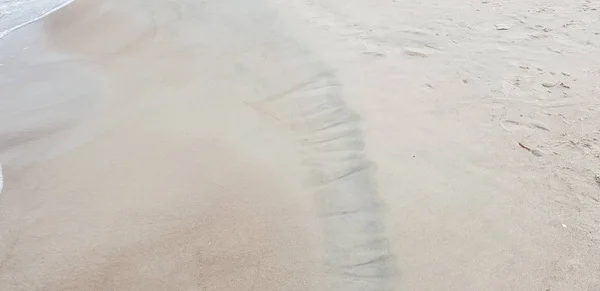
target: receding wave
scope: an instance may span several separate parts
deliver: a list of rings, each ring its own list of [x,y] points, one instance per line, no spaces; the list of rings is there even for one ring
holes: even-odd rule
[[[0,39],[13,32],[27,25],[37,21],[45,17],[51,13],[58,10],[72,2],[73,0],[4,0],[0,2]]]
[[[55,30],[50,32],[55,45],[62,50],[73,49],[73,53],[92,59],[115,58],[127,64],[144,63],[136,58],[140,55],[153,57],[177,55],[170,47],[155,52],[150,49],[155,42],[171,43],[181,41],[187,55],[196,60],[190,66],[177,66],[183,79],[208,74],[215,78],[230,80],[236,86],[246,86],[249,92],[241,101],[269,114],[287,126],[295,135],[299,152],[309,172],[310,190],[318,207],[329,280],[327,291],[377,291],[394,289],[395,262],[388,245],[381,217],[381,208],[377,193],[377,186],[372,174],[372,165],[363,149],[365,141],[360,128],[360,117],[346,106],[342,93],[343,84],[338,83],[335,71],[299,42],[291,37],[274,15],[261,0],[214,0],[210,1],[167,1],[175,6],[153,7],[149,4],[143,5],[151,17],[143,18],[154,27],[143,26],[148,32],[123,32],[126,37],[133,36],[143,45],[126,44],[120,38],[118,49],[93,50],[83,45],[75,46],[68,38],[87,34],[96,35],[69,20],[65,23],[50,22],[46,25]],[[169,7],[178,8],[171,18],[166,20],[158,16]],[[214,72],[204,72],[207,63],[216,64]],[[166,61],[160,69],[172,69]],[[142,2],[129,1],[134,6]],[[119,23],[123,31],[128,29]],[[141,75],[145,72],[134,72]],[[162,82],[170,81],[162,78]]]

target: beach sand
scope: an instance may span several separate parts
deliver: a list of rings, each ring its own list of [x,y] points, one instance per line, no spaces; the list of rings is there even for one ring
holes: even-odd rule
[[[0,162],[4,181],[0,201],[0,290],[345,290],[600,290],[600,59],[600,29],[595,1],[341,1],[337,0],[105,1],[80,0],[0,38]]]

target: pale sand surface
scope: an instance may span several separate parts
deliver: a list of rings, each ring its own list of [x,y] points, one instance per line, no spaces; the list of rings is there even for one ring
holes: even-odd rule
[[[0,39],[0,162],[3,168],[4,188],[0,198],[0,290],[392,290],[487,290],[600,290],[600,58],[600,4],[595,1],[459,1],[217,0],[203,1],[80,1]],[[384,204],[383,216],[375,206],[379,196]]]

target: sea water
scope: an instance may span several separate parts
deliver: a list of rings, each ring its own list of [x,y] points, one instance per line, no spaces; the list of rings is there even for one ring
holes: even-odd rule
[[[0,39],[24,26],[39,20],[54,11],[72,2],[72,0],[0,0]]]

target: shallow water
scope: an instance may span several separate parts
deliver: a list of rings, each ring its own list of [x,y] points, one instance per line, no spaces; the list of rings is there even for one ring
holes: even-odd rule
[[[325,277],[327,290],[390,290],[395,269],[380,220],[376,188],[365,152],[359,117],[346,106],[334,71],[289,34],[280,18],[262,1],[130,1],[79,1],[4,37],[0,43],[0,91],[8,93],[0,97],[0,160],[5,169],[4,222],[6,271],[0,275],[0,287],[12,288],[25,284],[48,290],[75,290],[91,283],[98,290],[119,288],[130,290],[186,290],[199,285],[208,290],[237,290],[251,283],[258,290],[303,290],[317,288],[319,277]],[[241,281],[232,282],[220,275],[224,270]],[[19,274],[34,260],[39,265]],[[154,267],[158,270],[140,271],[141,266]],[[79,274],[71,279],[74,265]]]
[[[39,19],[54,10],[72,1],[70,0],[0,0],[0,39],[12,32],[30,23]]]

